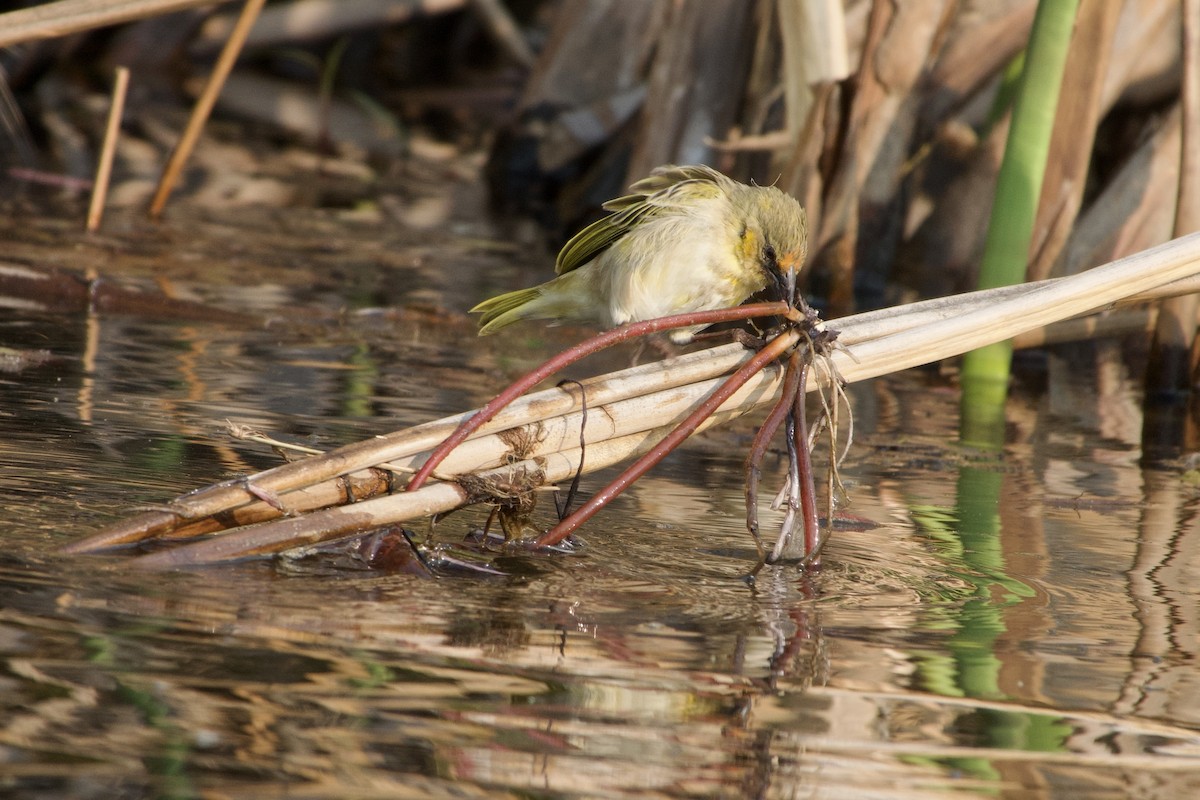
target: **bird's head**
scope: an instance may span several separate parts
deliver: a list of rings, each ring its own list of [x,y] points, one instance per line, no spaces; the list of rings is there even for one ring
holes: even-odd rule
[[[760,187],[759,212],[763,241],[760,260],[770,279],[780,292],[782,300],[791,306],[795,306],[798,277],[806,262],[808,246],[807,216],[804,210],[794,198],[773,187]]]
[[[775,187],[752,187],[748,200],[746,233],[743,237],[744,246],[755,251],[747,254],[753,256],[781,295],[780,299],[792,306],[796,304],[796,292],[799,275],[806,262],[808,247],[808,230],[806,212],[795,199]]]

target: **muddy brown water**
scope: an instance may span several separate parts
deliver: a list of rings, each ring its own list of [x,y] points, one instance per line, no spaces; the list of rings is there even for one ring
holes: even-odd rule
[[[1088,371],[1078,359],[1050,359],[1071,376],[1047,393],[1018,392],[1010,406],[1010,439],[1002,454],[975,453],[956,444],[957,394],[941,377],[916,371],[854,387],[856,442],[844,474],[856,523],[835,529],[819,572],[769,568],[753,589],[740,580],[754,559],[742,518],[741,464],[754,427],[743,423],[704,435],[665,462],[582,531],[589,546],[577,556],[496,556],[497,576],[444,574],[435,579],[363,570],[336,556],[261,561],[166,574],[131,574],[124,555],[61,558],[56,548],[111,521],[194,488],[276,464],[274,453],[225,434],[226,419],[327,448],[479,405],[496,386],[576,335],[532,327],[480,341],[461,312],[491,292],[533,281],[548,265],[486,230],[400,238],[318,217],[230,215],[155,228],[117,219],[104,237],[78,237],[71,222],[45,220],[7,233],[10,263],[98,271],[135,290],[166,286],[178,297],[245,314],[246,321],[45,309],[10,302],[0,310],[0,345],[43,351],[44,361],[0,376],[0,795],[16,798],[209,797],[576,797],[1188,797],[1200,790],[1200,672],[1197,667],[1200,551],[1196,492],[1178,471],[1139,466],[1140,412],[1134,382],[1119,366]],[[441,522],[436,536],[454,542],[484,518],[473,509]],[[769,461],[764,483],[777,484],[784,465]]]

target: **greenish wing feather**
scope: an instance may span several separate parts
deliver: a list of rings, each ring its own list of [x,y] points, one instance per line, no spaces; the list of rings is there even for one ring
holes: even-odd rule
[[[725,175],[705,165],[667,165],[654,169],[651,175],[636,182],[630,188],[635,193],[646,196],[668,189],[673,186],[693,181],[706,182],[721,187],[731,182]]]
[[[730,179],[707,167],[701,166],[671,167],[657,168],[651,175],[630,186],[634,193],[607,202],[602,206],[613,213],[587,226],[568,241],[557,256],[556,273],[561,275],[588,263],[647,218],[684,209],[691,200],[715,198],[722,190],[722,184]]]
[[[602,208],[609,211],[619,211],[642,202],[646,199],[647,194],[637,193],[639,194],[632,194],[609,200],[602,204]]]
[[[516,320],[516,317],[493,327],[492,323],[505,314],[524,305],[540,296],[540,288],[532,287],[502,294],[484,301],[472,308],[469,313],[478,313],[482,315],[479,321],[481,328],[480,334],[484,335],[509,323]]]
[[[556,262],[556,273],[560,275],[571,271],[589,262],[623,236],[655,209],[642,198],[621,210],[594,222],[583,229],[566,243],[558,255]]]

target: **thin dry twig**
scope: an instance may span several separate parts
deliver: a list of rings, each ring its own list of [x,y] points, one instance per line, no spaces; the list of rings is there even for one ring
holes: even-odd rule
[[[236,24],[214,67],[213,71],[194,107],[183,135],[172,154],[161,178],[150,206],[149,215],[153,218],[160,216],[184,166],[196,144],[224,83],[239,56],[247,36],[266,0],[247,0]]]
[[[86,223],[86,230],[91,233],[98,229],[101,221],[109,187],[112,169],[129,82],[129,69],[120,65],[115,71],[115,80],[109,114],[107,120],[103,144],[96,175]]]
[[[210,6],[228,0],[58,0],[19,10],[0,14],[0,47],[6,47],[25,42],[57,37],[200,6]]]
[[[801,371],[796,368],[801,355],[797,348],[790,356],[781,395],[760,427],[753,440],[745,464],[745,481],[744,488],[746,511],[746,526],[756,546],[760,563],[765,563],[767,555],[763,548],[759,529],[758,508],[758,487],[761,477],[761,463],[772,439],[790,412],[793,398],[800,389]]]
[[[519,27],[500,0],[470,0],[472,6],[486,26],[491,34],[520,65],[526,68],[532,68],[535,60],[535,54],[521,32]]]

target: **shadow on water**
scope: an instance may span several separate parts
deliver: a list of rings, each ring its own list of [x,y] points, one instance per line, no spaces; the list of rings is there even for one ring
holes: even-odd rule
[[[418,577],[353,569],[327,555],[168,574],[130,574],[121,556],[61,559],[55,548],[127,512],[213,481],[273,465],[277,456],[224,434],[226,418],[327,448],[469,407],[571,334],[534,328],[480,341],[459,312],[520,270],[499,250],[467,251],[430,241],[419,272],[355,253],[378,253],[376,230],[357,243],[343,230],[337,256],[345,281],[312,288],[335,256],[294,243],[292,271],[251,268],[244,241],[236,283],[167,257],[157,265],[182,293],[262,317],[258,325],[3,310],[0,325],[7,346],[48,350],[50,360],[0,380],[0,488],[5,546],[0,559],[0,780],[5,797],[728,797],[1189,796],[1200,786],[1196,493],[1174,474],[1138,465],[1136,397],[1125,379],[1097,399],[1084,378],[1071,397],[1013,398],[1009,441],[1001,453],[982,454],[954,445],[957,398],[938,378],[914,372],[854,388],[858,440],[846,473],[853,518],[834,531],[821,572],[768,569],[753,589],[741,581],[754,556],[742,519],[741,461],[753,428],[748,424],[712,432],[675,454],[585,530],[589,547],[576,557],[498,557],[499,576]],[[435,536],[457,542],[485,513],[471,509],[443,520]],[[778,482],[785,467],[779,456],[765,464],[764,481]],[[276,241],[264,241],[272,263],[288,260]]]

